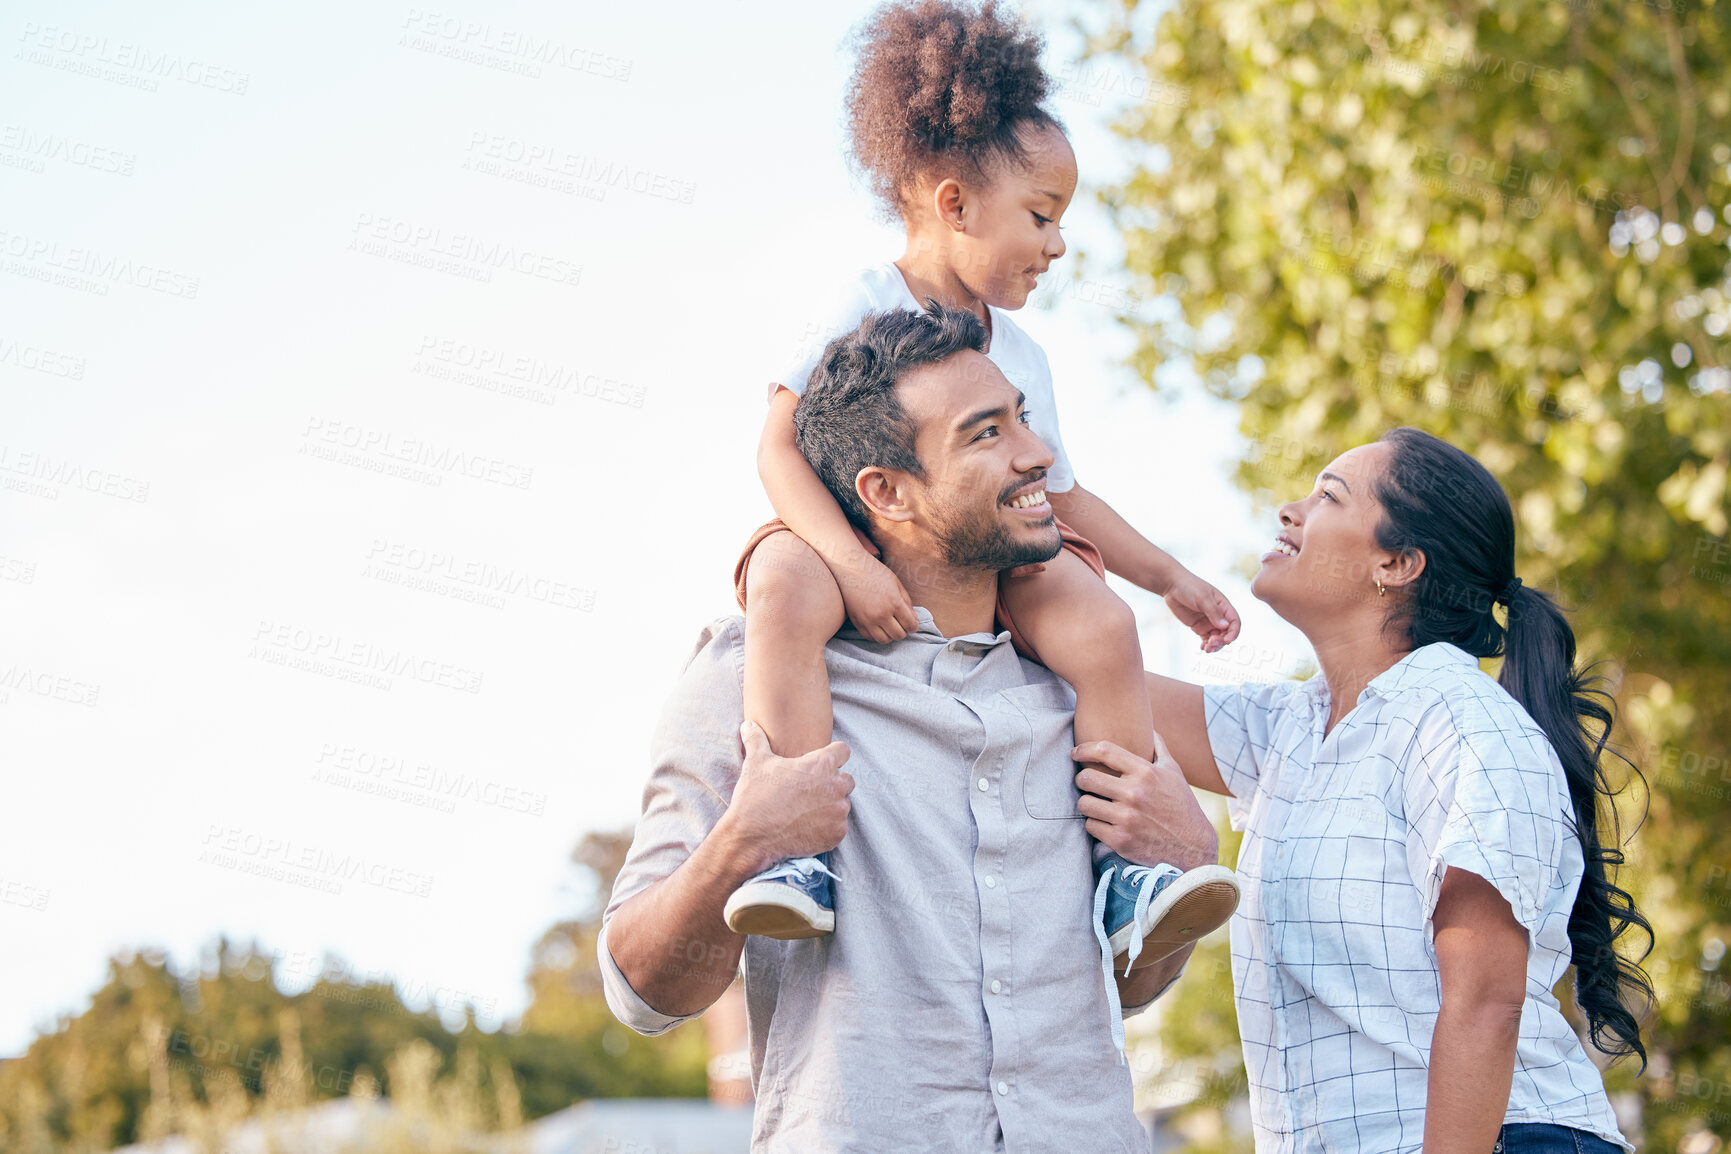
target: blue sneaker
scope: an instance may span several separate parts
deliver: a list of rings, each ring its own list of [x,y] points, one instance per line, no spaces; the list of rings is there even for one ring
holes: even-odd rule
[[[1096,932],[1101,942],[1103,961],[1127,975],[1134,964],[1152,965],[1218,928],[1230,918],[1240,900],[1240,888],[1235,873],[1223,866],[1209,865],[1184,872],[1171,865],[1140,866],[1112,852],[1095,864],[1098,881],[1095,899]]]
[[[751,878],[731,895],[724,908],[725,923],[736,933],[785,940],[803,939],[833,933],[835,922],[832,880],[839,880],[820,858],[808,857],[785,861]]]

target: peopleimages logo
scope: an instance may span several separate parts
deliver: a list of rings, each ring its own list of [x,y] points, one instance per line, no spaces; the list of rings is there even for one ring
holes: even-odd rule
[[[401,676],[428,685],[470,693],[480,693],[484,679],[483,672],[384,646],[347,639],[341,635],[270,620],[259,621],[249,655],[265,662],[337,676],[379,688],[390,689],[389,677]]]
[[[62,246],[58,240],[0,230],[0,255],[22,264],[7,268],[8,272],[48,280],[53,270],[69,276],[94,278],[94,285],[105,296],[109,284],[123,284],[188,300],[197,298],[200,283],[199,278],[158,265],[139,262],[97,249],[77,246]]]
[[[341,461],[340,450],[379,462],[389,462],[415,469],[428,470],[436,480],[453,473],[476,480],[527,490],[532,482],[535,468],[416,438],[401,437],[387,430],[374,429],[340,420],[314,417],[308,420],[299,454]]]
[[[501,269],[553,283],[574,286],[581,284],[583,265],[564,258],[466,233],[457,233],[399,218],[360,212],[352,229],[349,248],[360,253],[465,276],[485,282],[490,280],[492,271]]]

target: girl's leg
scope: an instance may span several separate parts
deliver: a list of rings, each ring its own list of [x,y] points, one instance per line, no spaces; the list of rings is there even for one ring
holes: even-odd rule
[[[1002,579],[1002,594],[1019,631],[1043,664],[1070,684],[1077,696],[1074,730],[1077,744],[1099,740],[1111,741],[1139,757],[1152,759],[1154,726],[1133,610],[1083,561],[1066,549],[1046,564],[1045,571],[1027,576]]]
[[[763,728],[773,750],[782,757],[797,757],[827,745],[832,740],[833,712],[824,657],[825,645],[845,623],[845,609],[838,585],[820,556],[792,532],[778,532],[759,543],[748,562],[743,715]]]
[[[747,562],[744,685],[744,716],[762,727],[775,753],[794,758],[829,744],[833,727],[833,710],[824,656],[826,643],[845,623],[845,609],[838,585],[820,556],[797,536],[784,530],[761,540]],[[725,920],[735,932],[788,940],[826,935],[835,929],[834,902],[827,865],[821,857],[786,861],[740,886],[724,907]]]
[[[1075,735],[1077,742],[1108,740],[1143,758],[1153,759],[1153,724],[1133,612],[1084,561],[1066,550],[1035,575],[1001,579],[1001,595],[1018,631],[1043,664],[1070,683],[1076,694]],[[1097,881],[1095,900],[1096,933],[1110,999],[1117,997],[1112,969],[1153,964],[1225,923],[1237,905],[1240,890],[1233,872],[1215,864],[1183,872],[1166,863],[1132,863],[1097,841],[1093,846]],[[1119,1020],[1114,1012],[1115,1036],[1122,1048]]]

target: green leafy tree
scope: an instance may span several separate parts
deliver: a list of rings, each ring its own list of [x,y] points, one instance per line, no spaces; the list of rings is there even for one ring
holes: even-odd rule
[[[1727,238],[1731,233],[1731,33],[1723,0],[1457,2],[1252,4],[1242,0],[1180,0],[1149,34],[1132,1],[1091,29],[1091,69],[1117,70],[1138,100],[1114,124],[1135,165],[1124,182],[1100,192],[1125,237],[1127,269],[1141,293],[1171,295],[1175,313],[1127,318],[1139,342],[1132,366],[1152,385],[1169,362],[1191,362],[1211,392],[1238,404],[1249,447],[1237,477],[1264,506],[1299,495],[1327,459],[1400,423],[1420,426],[1469,450],[1500,478],[1518,510],[1520,574],[1570,605],[1584,656],[1609,659],[1625,725],[1619,737],[1645,771],[1648,787],[1625,794],[1623,832],[1646,810],[1623,877],[1652,919],[1659,945],[1648,966],[1658,990],[1646,1076],[1621,1063],[1607,1074],[1613,1091],[1637,1095],[1648,1149],[1711,1148],[1706,1132],[1731,1137],[1731,989],[1719,973],[1731,918],[1731,694],[1731,545],[1726,517],[1731,438]]]
[[[629,833],[588,834],[572,853],[590,895],[575,918],[548,929],[535,950],[528,979],[533,997],[521,1020],[491,1035],[478,1029],[469,1006],[459,1028],[450,1030],[433,1007],[413,1012],[388,980],[356,980],[340,958],[325,958],[312,985],[291,996],[277,988],[284,960],[259,946],[217,941],[204,964],[177,971],[163,952],[150,949],[111,959],[108,978],[86,1009],[34,1040],[24,1055],[0,1064],[0,1154],[89,1154],[190,1129],[216,1134],[221,1120],[358,1093],[393,1093],[406,1070],[419,1108],[438,1103],[440,1123],[480,1129],[533,1119],[591,1097],[702,1096],[706,1089],[706,1048],[701,1030],[680,1029],[663,1038],[641,1039],[614,1022],[600,991],[595,951],[601,908],[629,844]]]

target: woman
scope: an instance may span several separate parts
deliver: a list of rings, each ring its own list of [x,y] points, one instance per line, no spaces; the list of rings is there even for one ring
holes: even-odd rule
[[[1467,454],[1419,430],[1400,428],[1333,461],[1308,496],[1280,509],[1281,531],[1251,590],[1307,635],[1322,673],[1304,683],[1202,687],[1150,675],[1157,725],[1192,785],[1230,796],[1234,826],[1246,831],[1238,865],[1245,892],[1232,926],[1234,980],[1258,1150],[1509,1153],[1633,1149],[1620,1135],[1600,1077],[1550,991],[1573,960],[1577,1000],[1601,1051],[1646,1056],[1626,997],[1652,996],[1644,974],[1611,947],[1627,927],[1651,928],[1606,873],[1622,856],[1600,844],[1599,759],[1612,714],[1574,665],[1575,637],[1554,602],[1515,577],[1512,509],[1494,478]],[[1479,671],[1478,658],[1505,655],[1498,681]]]

